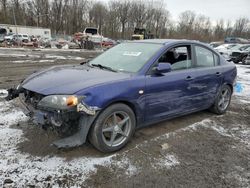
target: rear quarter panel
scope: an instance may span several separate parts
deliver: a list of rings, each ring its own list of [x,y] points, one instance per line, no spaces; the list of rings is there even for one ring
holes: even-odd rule
[[[223,67],[223,80],[222,82],[223,84],[227,84],[231,86],[233,90],[233,86],[236,84],[237,70],[237,69],[234,63],[233,62],[229,62],[227,61],[222,57],[220,57],[221,66]]]

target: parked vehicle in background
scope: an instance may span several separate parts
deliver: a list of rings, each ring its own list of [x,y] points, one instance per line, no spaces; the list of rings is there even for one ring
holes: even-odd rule
[[[245,48],[243,44],[236,44],[236,45],[228,49],[221,49],[219,52],[225,59],[230,60],[231,58],[232,53],[235,51],[241,51]]]
[[[91,27],[86,27],[83,32],[84,35],[90,35],[88,36],[95,35],[99,35],[98,30],[97,28]]]
[[[219,41],[217,42],[213,42],[209,43],[210,46],[214,48],[215,48],[225,43],[223,41]]]
[[[8,34],[4,36],[4,40],[8,42],[13,41],[14,33],[8,33]]]
[[[226,37],[224,42],[227,43],[236,43],[245,44],[249,44],[250,42],[248,39],[246,39],[238,37]]]
[[[116,45],[116,41],[115,41],[111,39],[104,39],[102,42],[102,46],[105,47],[111,47],[115,45]]]
[[[215,48],[214,49],[218,51],[225,59],[229,60],[230,49],[232,49],[234,47],[238,48],[238,47],[242,46],[238,44],[223,44]]]
[[[217,50],[217,51],[223,49],[229,49],[237,45],[238,44],[223,44],[221,45],[220,45],[214,49]]]
[[[234,61],[232,62],[236,63],[242,62],[242,64],[245,64],[247,57],[250,52],[250,45],[246,45],[242,46],[239,50],[232,51],[231,55],[230,56],[230,61]]]
[[[144,28],[137,28],[137,26],[134,30],[134,33],[131,38],[133,39],[131,40],[140,40],[149,39],[153,39],[154,37],[154,36],[151,32]]]
[[[20,42],[29,42],[30,40],[29,36],[26,34],[13,34],[11,37],[13,38],[9,41]]]
[[[22,38],[22,42],[29,42],[30,40],[29,36],[26,34],[21,34]]]
[[[133,136],[135,129],[169,119],[202,110],[208,109],[217,114],[222,114],[226,112],[229,106],[237,74],[236,66],[232,63],[227,61],[217,52],[208,46],[196,41],[180,40],[154,39],[156,40],[144,40],[125,43],[120,44],[103,53],[87,63],[78,66],[74,65],[69,65],[54,67],[33,74],[20,83],[19,87],[8,90],[7,101],[18,96],[24,109],[37,124],[46,129],[50,127],[66,137],[53,143],[57,148],[81,146],[88,138],[94,147],[103,152],[114,152],[124,147]]]

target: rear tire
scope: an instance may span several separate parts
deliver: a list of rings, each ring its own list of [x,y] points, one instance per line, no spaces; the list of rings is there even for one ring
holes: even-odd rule
[[[214,103],[210,109],[210,111],[219,115],[224,114],[227,110],[229,106],[231,101],[232,91],[231,87],[228,85],[223,85],[218,94],[217,95],[217,96]]]
[[[111,152],[119,150],[126,145],[134,133],[136,125],[136,121],[134,113],[131,108],[126,105],[121,103],[117,103],[112,105],[108,107],[99,115],[94,123],[91,128],[89,136],[89,140],[92,145],[97,149],[102,152]]]

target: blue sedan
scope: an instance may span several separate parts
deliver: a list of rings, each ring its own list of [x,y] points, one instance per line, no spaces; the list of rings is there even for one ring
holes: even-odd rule
[[[20,83],[17,88],[9,90],[8,100],[18,97],[26,114],[32,117],[35,123],[45,129],[51,128],[61,134],[63,138],[52,143],[59,148],[80,146],[89,140],[95,148],[103,152],[110,152],[118,150],[125,146],[133,135],[136,128],[149,125],[175,117],[180,116],[207,109],[217,114],[224,114],[229,107],[237,72],[236,68],[233,63],[225,61],[221,55],[205,44],[196,41],[182,40],[168,40],[154,39],[123,43],[112,48],[90,61],[77,65],[52,67],[33,74]]]

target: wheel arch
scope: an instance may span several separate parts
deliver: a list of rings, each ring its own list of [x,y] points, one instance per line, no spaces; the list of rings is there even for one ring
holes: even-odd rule
[[[223,84],[229,86],[233,94],[234,89],[233,91],[233,85],[229,83],[227,83]]]
[[[135,116],[136,122],[137,124],[137,117],[138,113],[136,108],[134,104],[131,102],[124,100],[116,100],[118,101],[114,101],[106,105],[102,110],[102,111],[112,105],[120,103],[127,105],[129,107],[130,107],[133,112]]]

